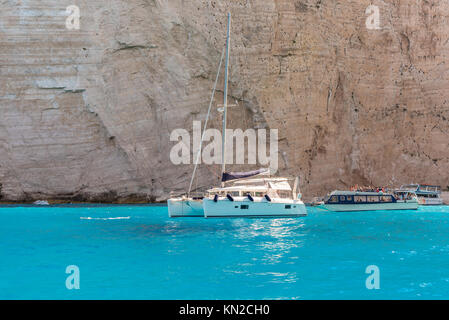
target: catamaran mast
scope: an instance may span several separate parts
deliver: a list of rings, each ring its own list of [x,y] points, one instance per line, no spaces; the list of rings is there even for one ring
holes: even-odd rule
[[[223,48],[222,52],[214,85],[211,96],[208,110],[202,135],[199,147],[197,153],[193,172],[191,178],[187,195],[187,197],[190,197],[190,195],[195,175],[199,161],[202,150],[202,144],[205,138],[206,131],[210,114],[211,113],[211,109],[214,99],[216,89],[219,78],[221,68],[224,56],[225,51]]]
[[[221,176],[222,178],[225,171],[225,165],[226,157],[225,153],[226,147],[226,138],[227,104],[228,81],[229,56],[230,48],[230,31],[231,19],[231,15],[229,12],[228,15],[227,34],[226,47],[225,71],[224,90],[223,114],[222,137],[222,169]],[[222,187],[224,187],[224,182],[222,182]]]

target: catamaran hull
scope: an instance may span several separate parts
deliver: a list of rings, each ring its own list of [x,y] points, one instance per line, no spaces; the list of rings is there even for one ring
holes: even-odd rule
[[[181,199],[168,199],[168,207],[169,217],[204,217],[203,200]]]
[[[223,217],[301,217],[307,215],[306,207],[303,202],[299,200],[289,203],[263,202],[241,201],[231,201],[227,199],[215,201],[211,199],[204,199],[203,202],[204,214],[206,218],[210,218],[214,217],[218,218]]]
[[[401,203],[385,203],[381,204],[377,203],[373,204],[365,203],[367,204],[326,204],[319,206],[325,209],[331,211],[340,212],[363,211],[391,210],[417,210],[419,205],[418,202],[403,202]]]

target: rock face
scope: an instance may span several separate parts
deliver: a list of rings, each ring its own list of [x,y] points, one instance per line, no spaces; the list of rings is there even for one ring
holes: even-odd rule
[[[345,188],[353,184],[392,185],[416,182],[449,186],[449,20],[449,4],[443,1],[297,0],[202,1],[162,0],[1,0],[0,5],[0,179],[2,200],[19,200],[53,198],[108,201],[134,199],[164,200],[171,190],[184,190],[189,182],[192,165],[174,165],[168,156],[175,142],[170,142],[170,133],[179,127],[191,131],[193,120],[204,120],[225,36],[226,12],[230,11],[233,17],[230,80],[230,101],[238,105],[229,110],[228,128],[274,128],[279,130],[279,174],[300,175],[302,191],[308,199],[336,188]],[[216,183],[219,167],[201,165],[196,188]],[[68,30],[66,7],[76,5],[80,10],[80,30]],[[379,29],[367,28],[366,20],[371,13],[364,13],[370,4],[379,7]],[[220,128],[220,115],[214,110],[210,126]],[[217,104],[222,102],[222,91],[218,91]]]

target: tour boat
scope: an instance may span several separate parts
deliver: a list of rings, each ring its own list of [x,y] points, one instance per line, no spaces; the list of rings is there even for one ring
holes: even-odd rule
[[[440,186],[427,185],[413,184],[408,185],[404,185],[398,190],[410,191],[415,192],[417,196],[420,205],[443,205],[443,200],[441,197],[441,190]]]
[[[349,191],[340,191],[336,190],[329,194],[326,198],[322,207],[330,211],[344,212],[351,211],[363,211],[386,210],[417,210],[419,205],[417,196],[413,191],[407,190],[398,190],[393,193],[375,192]]]

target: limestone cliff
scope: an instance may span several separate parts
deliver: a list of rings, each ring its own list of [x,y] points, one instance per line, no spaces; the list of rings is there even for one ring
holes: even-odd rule
[[[192,166],[171,164],[168,153],[174,144],[169,141],[170,132],[177,128],[192,129],[193,120],[204,120],[219,58],[224,44],[226,12],[230,11],[233,17],[230,86],[230,99],[238,105],[229,112],[229,128],[278,128],[280,137],[280,174],[301,175],[302,190],[307,198],[354,184],[395,185],[417,181],[449,186],[449,61],[449,5],[446,1],[428,0],[373,0],[230,0],[226,1],[140,0],[0,0],[0,173],[1,195],[4,200],[21,200],[43,198],[60,198],[86,200],[164,199],[170,190],[181,190],[187,186]],[[218,167],[200,166],[198,187],[217,182]],[[71,5],[80,7],[80,30],[66,29],[66,8]],[[372,30],[366,27],[366,8],[372,4],[379,7],[380,28]],[[220,127],[219,113],[214,112],[211,127]]]

